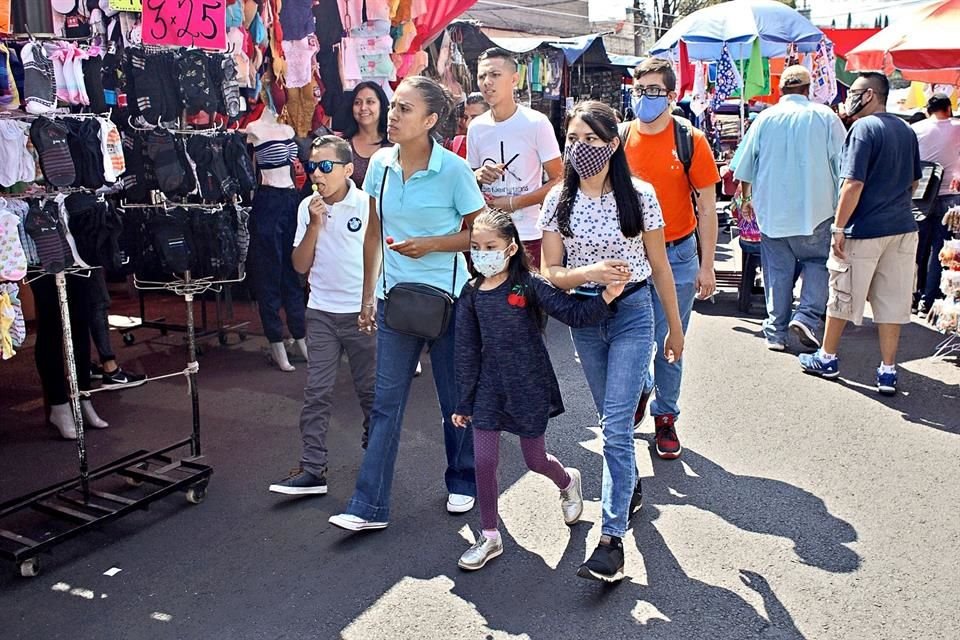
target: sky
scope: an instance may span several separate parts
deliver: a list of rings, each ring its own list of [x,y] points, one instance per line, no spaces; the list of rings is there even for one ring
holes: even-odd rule
[[[910,12],[917,7],[927,4],[930,0],[806,0],[811,10],[811,18],[814,23],[823,26],[829,26],[833,19],[838,27],[845,27],[848,13],[852,14],[854,26],[873,26],[876,15],[889,16],[891,23],[895,22],[897,17]],[[797,4],[801,6],[804,0],[798,0]]]

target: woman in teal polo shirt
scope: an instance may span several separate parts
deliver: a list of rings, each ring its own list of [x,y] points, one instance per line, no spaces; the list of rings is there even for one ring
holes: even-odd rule
[[[364,295],[359,323],[360,331],[378,330],[376,391],[370,421],[369,443],[356,482],[356,490],[344,513],[330,517],[331,524],[353,531],[386,528],[389,518],[389,499],[402,422],[411,383],[425,340],[391,330],[383,321],[384,288],[379,274],[383,254],[387,291],[399,282],[419,282],[450,291],[456,298],[469,276],[462,252],[469,248],[469,234],[466,227],[485,206],[473,173],[465,161],[439,144],[437,134],[455,113],[449,92],[432,79],[416,76],[405,79],[398,87],[389,107],[387,137],[395,146],[377,151],[371,158],[363,189],[374,198],[366,233],[364,251]],[[446,480],[448,512],[461,514],[472,509],[476,493],[474,473],[472,429],[456,429],[450,420],[457,402],[454,369],[454,322],[450,322],[446,334],[429,343],[430,357],[441,412],[447,459]],[[382,210],[379,202],[383,183]]]

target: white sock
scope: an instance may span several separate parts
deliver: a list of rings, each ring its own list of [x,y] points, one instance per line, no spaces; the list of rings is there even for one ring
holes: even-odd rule
[[[822,349],[818,350],[818,355],[821,360],[828,363],[836,359],[836,354],[827,353]]]
[[[879,368],[880,374],[891,374],[896,373],[896,364],[888,365],[881,361]]]

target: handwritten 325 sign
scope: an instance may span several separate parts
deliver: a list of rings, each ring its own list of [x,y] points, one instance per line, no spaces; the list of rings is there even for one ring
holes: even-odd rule
[[[226,49],[226,0],[144,0],[143,5],[142,39],[145,44],[184,46],[193,46],[209,49]]]

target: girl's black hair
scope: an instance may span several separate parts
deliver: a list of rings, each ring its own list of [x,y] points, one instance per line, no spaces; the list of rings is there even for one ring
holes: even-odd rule
[[[349,116],[343,131],[343,138],[349,140],[359,133],[359,125],[353,115],[353,104],[360,91],[364,89],[368,89],[374,92],[380,104],[380,110],[377,130],[381,137],[381,140],[386,140],[387,132],[387,114],[389,107],[389,101],[384,91],[380,85],[371,81],[365,81],[358,84],[353,90],[349,98],[346,102],[349,106]]]
[[[621,232],[626,237],[635,237],[643,231],[642,206],[631,176],[623,146],[622,140],[609,162],[608,179],[611,185],[617,206]],[[615,111],[607,105],[599,101],[589,100],[578,103],[566,116],[563,128],[565,132],[573,118],[581,119],[600,139],[609,144],[619,135]],[[570,216],[580,185],[580,177],[568,162],[565,162],[562,187],[558,201],[556,212],[557,223],[562,235],[569,237],[573,236],[570,226]]]
[[[526,282],[534,271],[528,255],[521,240],[517,229],[510,214],[498,209],[487,208],[476,217],[471,228],[471,233],[477,229],[487,229],[494,232],[503,239],[516,245],[518,250],[509,258],[508,267],[508,277],[509,287],[512,292],[515,287],[520,287],[527,301],[527,309],[541,328],[544,326],[545,316],[537,303],[533,289],[526,286]],[[486,280],[482,274],[476,273],[476,280],[474,291]]]
[[[419,75],[406,77],[401,84],[409,85],[418,91],[426,103],[428,114],[437,114],[438,118],[437,122],[428,133],[438,142],[449,137],[456,131],[457,123],[457,113],[453,97],[449,90],[437,81],[426,76]]]

